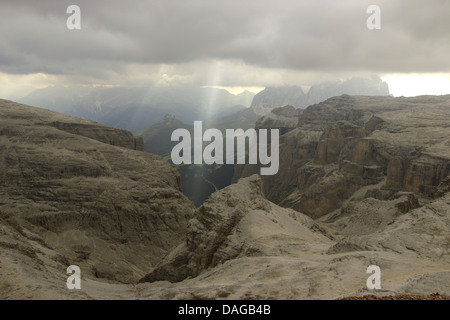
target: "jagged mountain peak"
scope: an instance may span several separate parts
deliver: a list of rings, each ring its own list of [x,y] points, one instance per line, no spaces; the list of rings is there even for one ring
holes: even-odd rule
[[[389,89],[387,83],[383,82],[379,76],[375,75],[366,78],[356,77],[345,80],[330,81],[316,84],[310,87],[306,95],[301,87],[295,86],[268,87],[256,95],[252,103],[252,107],[258,115],[263,116],[269,113],[272,109],[290,104],[296,108],[303,108],[324,101],[329,98],[334,96],[338,96],[343,94],[356,95],[385,96],[389,95]]]

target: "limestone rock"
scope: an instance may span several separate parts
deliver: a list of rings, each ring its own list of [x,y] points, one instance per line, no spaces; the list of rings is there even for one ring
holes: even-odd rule
[[[145,274],[185,238],[187,224],[195,207],[182,193],[179,175],[169,164],[160,157],[136,151],[136,143],[131,133],[99,125],[93,122],[66,116],[45,110],[0,100],[0,209],[3,216],[28,229],[42,238],[46,245],[54,249],[70,262],[78,265],[94,276],[131,283]]]
[[[67,122],[56,121],[48,124],[48,125],[53,126],[60,130],[77,135],[87,137],[104,143],[139,151],[144,151],[143,146],[143,138],[134,138],[132,134],[128,131],[112,128],[94,123],[90,124],[84,123],[85,124],[76,123],[75,121],[71,122]]]
[[[450,228],[450,209],[448,205],[450,198],[449,193],[442,198],[435,200],[429,204],[402,215],[392,221],[380,232],[358,235],[354,234],[343,239],[329,249],[327,253],[332,254],[353,251],[388,251],[400,254],[405,258],[411,255],[425,261],[441,261],[448,264],[450,261],[450,240],[449,236]]]
[[[175,250],[150,273],[141,280],[141,282],[151,282],[161,280],[168,280],[172,282],[180,281],[190,276],[194,277],[208,269],[238,257],[247,257],[271,255],[280,255],[285,249],[283,243],[286,239],[293,245],[297,243],[305,245],[305,241],[311,241],[311,246],[321,241],[326,244],[330,241],[325,235],[326,231],[322,230],[309,218],[304,215],[289,209],[283,209],[266,200],[263,194],[262,180],[257,174],[241,180],[237,183],[215,193],[200,207],[195,217],[189,221],[186,243],[180,246]]]
[[[337,209],[358,190],[384,182],[375,192],[394,194],[399,191],[412,192],[418,197],[432,199],[442,194],[438,187],[450,173],[450,137],[450,96],[428,96],[405,98],[342,95],[308,107],[297,117],[298,121],[296,128],[291,128],[280,137],[280,169],[276,175],[263,177],[265,194],[269,200],[286,207],[292,208],[316,218],[320,217]],[[236,165],[234,180],[259,172],[259,165]],[[266,127],[271,128],[267,116],[258,123],[267,123]],[[279,127],[277,123],[273,122],[274,127]]]
[[[299,116],[300,116],[303,110],[301,109],[296,109],[292,106],[288,105],[283,107],[273,109],[271,112],[261,118],[257,121],[255,125],[255,129],[276,129],[280,130],[280,135],[284,134],[289,131],[295,128],[297,124]]]

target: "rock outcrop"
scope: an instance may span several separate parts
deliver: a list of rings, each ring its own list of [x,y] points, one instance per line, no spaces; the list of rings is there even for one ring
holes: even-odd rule
[[[270,113],[262,117],[256,122],[255,127],[257,129],[280,129],[280,134],[284,134],[289,131],[293,129],[297,126],[298,118],[304,110],[300,109],[295,109],[292,105],[288,105],[283,107],[273,109]]]
[[[144,151],[143,142],[143,138],[136,138],[128,131],[113,128],[102,125],[95,122],[78,118],[63,115],[43,109],[31,108],[25,105],[15,103],[5,100],[0,100],[2,107],[2,117],[3,125],[0,129],[0,135],[7,135],[9,129],[14,123],[9,126],[4,125],[8,119],[12,119],[21,120],[20,124],[26,126],[30,126],[34,125],[41,126],[53,127],[59,130],[76,135],[86,137],[104,143],[112,145],[140,151]]]
[[[411,192],[421,198],[432,199],[439,195],[439,186],[450,174],[449,159],[450,133],[448,123],[450,123],[450,96],[404,98],[351,96],[343,95],[309,107],[299,115],[291,115],[291,122],[297,120],[296,128],[292,128],[280,137],[280,170],[275,176],[264,176],[265,195],[271,200],[283,206],[293,208],[314,218],[318,218],[337,209],[358,190],[364,187],[373,186],[382,193]],[[256,165],[237,165],[235,171],[234,181],[260,171]],[[265,122],[263,117],[259,123]]]
[[[285,254],[290,250],[283,245],[286,240],[292,247],[299,246],[314,251],[319,249],[313,248],[316,244],[323,249],[330,240],[326,237],[327,233],[309,218],[293,210],[280,208],[267,200],[263,194],[262,180],[258,175],[254,175],[215,193],[201,206],[193,219],[189,223],[186,241],[169,255],[150,273],[143,278],[140,282],[152,282],[160,280],[168,280],[172,282],[181,281],[188,277],[196,277],[202,272],[230,260],[240,257],[274,256]]]
[[[373,74],[370,78],[352,78],[345,81],[330,82],[314,85],[310,88],[303,105],[307,106],[319,103],[333,96],[338,96],[343,94],[354,95],[381,96],[389,96],[389,88],[387,83],[382,81],[380,77]]]
[[[7,222],[22,226],[42,239],[45,244],[56,251],[70,263],[80,265],[87,273],[96,277],[126,282],[132,282],[142,277],[185,237],[187,224],[195,207],[182,193],[179,174],[162,158],[135,150],[142,150],[142,144],[128,132],[103,126],[90,121],[66,116],[42,109],[35,108],[0,99],[0,218]]]
[[[73,122],[66,122],[57,121],[50,123],[45,123],[46,125],[53,126],[58,129],[73,134],[86,137],[105,143],[116,146],[140,151],[144,151],[144,141],[142,137],[135,138],[129,131],[122,130],[96,124],[90,124],[84,123],[84,124]]]

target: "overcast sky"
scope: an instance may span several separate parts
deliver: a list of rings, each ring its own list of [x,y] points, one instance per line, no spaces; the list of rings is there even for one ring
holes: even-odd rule
[[[450,0],[386,0],[382,1],[348,0],[285,0],[165,0],[91,1],[73,0],[35,1],[0,0],[0,97],[10,97],[24,94],[34,88],[55,84],[138,85],[171,85],[188,84],[245,87],[258,87],[287,84],[308,85],[325,80],[372,74],[378,74],[389,83],[392,92],[397,95],[450,93]],[[376,3],[381,9],[381,30],[370,30],[366,27],[367,7]],[[81,30],[68,30],[66,9],[71,3],[81,7]]]

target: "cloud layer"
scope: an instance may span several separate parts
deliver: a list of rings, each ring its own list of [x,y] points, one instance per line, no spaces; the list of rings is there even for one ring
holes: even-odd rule
[[[25,74],[40,73],[63,76],[76,82],[165,81],[192,82],[222,85],[261,85],[268,82],[285,82],[290,79],[319,78],[328,75],[369,73],[450,72],[450,18],[450,0],[400,0],[380,1],[348,0],[344,1],[324,0],[309,1],[289,0],[280,1],[268,0],[219,0],[79,1],[21,1],[3,0],[0,5],[0,72],[8,74]],[[81,30],[71,31],[66,28],[67,8],[72,3],[81,7]],[[375,3],[381,7],[381,30],[366,29],[367,7]]]

